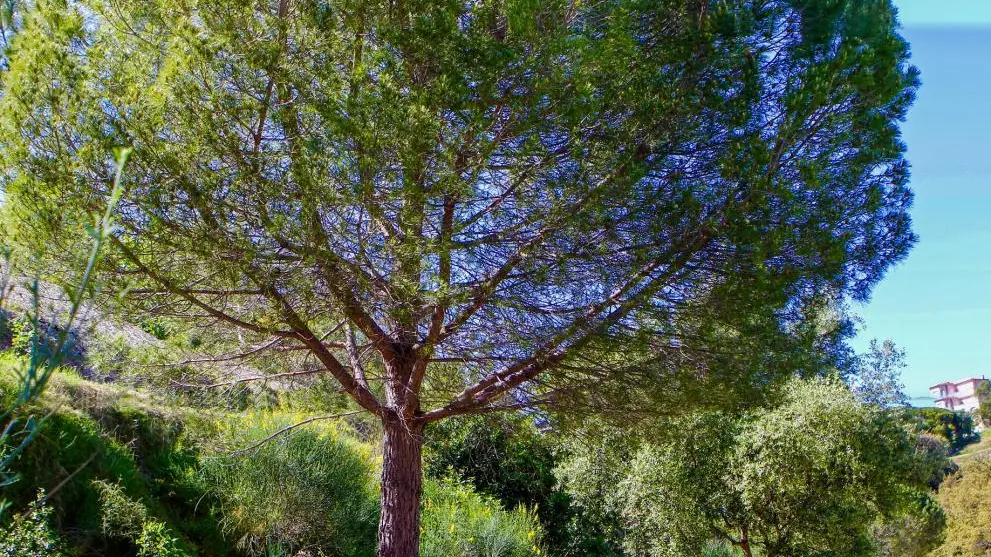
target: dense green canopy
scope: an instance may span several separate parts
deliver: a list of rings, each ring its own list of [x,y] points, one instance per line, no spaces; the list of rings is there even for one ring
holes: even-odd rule
[[[606,380],[648,381],[758,374],[760,382],[805,364],[793,352],[815,345],[805,326],[811,305],[824,293],[862,297],[913,241],[907,212],[911,199],[898,129],[918,82],[888,0],[550,0],[443,1],[39,0],[28,6],[8,54],[0,110],[0,179],[12,238],[53,248],[74,214],[101,206],[112,170],[109,154],[116,145],[134,146],[107,275],[136,286],[131,300],[144,309],[214,320],[241,328],[257,346],[300,350],[338,380],[343,391],[401,435],[448,416],[560,400],[575,393],[594,403]],[[615,363],[628,360],[628,342],[645,334],[655,357],[648,375]],[[419,460],[419,446],[402,448],[404,458]]]
[[[401,350],[423,358],[456,359],[483,382],[444,414],[487,405],[588,345],[588,340],[650,318],[665,346],[685,351],[719,333],[747,346],[760,333],[784,331],[802,317],[800,301],[824,290],[861,296],[910,245],[906,168],[897,128],[917,82],[887,0],[688,2],[667,0],[606,2],[204,2],[165,0],[64,2],[43,0],[26,14],[3,78],[3,183],[9,210],[35,226],[24,236],[48,242],[76,208],[95,208],[107,191],[112,146],[134,145],[115,272],[170,297],[146,296],[148,306],[219,319],[252,331],[306,344],[366,408],[378,407],[353,371],[330,361],[346,341],[341,317],[388,362]],[[418,394],[425,369],[418,363],[403,392]]]

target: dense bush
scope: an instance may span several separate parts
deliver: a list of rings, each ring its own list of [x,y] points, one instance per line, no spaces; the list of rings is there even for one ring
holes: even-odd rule
[[[564,495],[554,490],[557,482],[553,472],[555,461],[552,444],[537,432],[527,418],[503,415],[491,415],[460,418],[435,424],[426,433],[425,469],[430,476],[442,477],[452,471],[469,481],[481,492],[497,498],[509,509],[522,504],[550,509],[555,506],[555,499]]]
[[[874,534],[878,548],[878,557],[924,557],[943,542],[947,524],[947,515],[931,493],[919,492],[915,501],[908,505],[902,514],[885,520],[881,520],[875,525]],[[922,471],[929,470],[930,475],[926,482],[931,491],[937,489],[946,477],[955,473],[959,467],[948,458],[950,444],[940,436],[923,433],[916,438],[916,459]]]
[[[927,468],[932,470],[932,474],[927,482],[930,489],[936,490],[943,481],[945,477],[954,473],[958,470],[959,466],[949,459],[950,449],[948,442],[940,436],[924,433],[916,437],[916,455],[920,463],[928,463]]]
[[[508,511],[521,505],[535,509],[545,534],[544,541],[552,555],[607,555],[608,551],[598,527],[580,514],[580,509],[571,504],[571,497],[559,485],[554,472],[558,459],[555,452],[561,449],[550,436],[539,434],[528,417],[505,415],[490,415],[461,418],[442,422],[428,430],[425,457],[425,468],[428,476],[440,479],[452,476],[470,482],[478,492],[494,497]]]
[[[118,485],[96,479],[93,484],[100,495],[101,505],[101,530],[105,535],[131,540],[136,539],[141,532],[144,524],[148,519],[147,510],[143,504],[128,497]]]
[[[245,555],[293,555],[302,550],[320,551],[329,556],[358,556],[374,554],[378,511],[372,464],[366,449],[345,437],[332,423],[323,423],[274,439],[242,454],[203,459],[202,477],[212,488],[224,529]],[[292,418],[261,415],[234,422],[224,434],[224,441],[233,448],[244,448],[262,441],[278,430],[292,423]]]
[[[978,457],[964,465],[958,473],[948,478],[940,488],[938,500],[945,509],[949,519],[945,542],[933,553],[933,557],[987,557],[991,556],[991,497],[988,490],[991,485],[991,459]]]
[[[448,480],[427,482],[424,493],[420,557],[528,557],[541,555],[542,530],[535,514],[522,506],[510,511],[502,510],[496,502],[475,493],[470,487]]]
[[[940,408],[911,408],[903,411],[906,418],[915,424],[917,431],[927,433],[938,436],[946,440],[952,450],[956,451],[968,444],[976,441],[978,437],[974,429],[974,418],[962,412],[956,412]]]
[[[226,454],[203,459],[202,479],[211,486],[217,512],[229,537],[245,555],[294,555],[301,551],[328,556],[374,556],[379,508],[377,473],[369,447],[353,439],[340,425],[330,421],[311,424],[240,454]],[[539,554],[543,532],[533,511],[522,507],[505,510],[498,503],[455,481],[426,481],[423,505],[421,555],[443,557],[520,557]],[[284,414],[260,414],[230,423],[221,436],[227,448],[249,448],[298,419]]]
[[[54,509],[53,517],[59,530],[73,533],[73,539],[69,541],[94,545],[100,530],[100,499],[98,491],[91,485],[93,480],[104,479],[121,484],[128,493],[136,494],[145,492],[144,480],[131,452],[122,443],[103,437],[97,423],[88,417],[69,412],[58,412],[50,415],[40,434],[17,461],[16,468],[22,476],[21,480],[5,489],[5,495],[15,503],[15,509],[27,502],[38,487],[51,487],[62,484],[59,490],[52,492],[49,501]]]
[[[721,543],[713,542],[706,546],[701,555],[701,557],[737,557],[742,555],[736,548],[726,543]]]
[[[50,521],[52,510],[44,501],[44,492],[42,491],[34,502],[33,501],[25,513],[15,516],[9,525],[0,528],[0,557],[61,557],[65,555],[63,545],[56,532],[51,528]]]
[[[133,543],[137,550],[138,557],[189,557],[189,555],[167,525],[150,517],[146,507],[142,503],[127,496],[119,486],[104,481],[94,481],[94,487],[100,492],[101,500],[102,530],[105,535]]]
[[[103,519],[108,485],[114,486],[115,492],[147,508],[148,522],[170,523],[173,532],[182,534],[183,546],[201,547],[204,554],[221,557],[227,554],[216,520],[196,504],[204,497],[204,489],[190,472],[197,466],[198,456],[183,437],[184,418],[159,409],[144,406],[110,386],[95,384],[60,372],[53,377],[44,406],[35,411],[48,413],[48,417],[39,434],[14,463],[21,480],[4,489],[4,496],[10,499],[15,511],[27,508],[39,486],[53,488],[48,498],[52,525],[77,556],[132,555],[137,548],[135,539],[107,533]],[[9,373],[0,369],[0,392],[12,379]]]
[[[783,401],[773,408],[756,410],[737,416],[714,413],[692,415],[676,423],[681,434],[651,443],[602,444],[578,450],[562,466],[562,475],[581,504],[602,509],[622,519],[617,539],[628,555],[649,557],[699,555],[714,537],[749,549],[766,557],[806,556],[863,557],[876,555],[873,523],[907,515],[926,493],[927,483],[943,462],[918,453],[915,442],[892,415],[875,406],[860,402],[842,385],[824,380],[794,381],[788,384]]]
[[[929,493],[920,494],[915,504],[909,507],[905,513],[890,520],[879,523],[875,529],[875,536],[878,547],[877,557],[928,557],[931,551],[943,542],[947,528],[947,516],[944,510]]]

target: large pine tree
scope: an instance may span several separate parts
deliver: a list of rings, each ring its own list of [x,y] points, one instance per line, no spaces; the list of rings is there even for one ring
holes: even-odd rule
[[[0,144],[6,212],[16,237],[57,247],[60,229],[78,224],[70,217],[101,205],[113,170],[109,153],[118,145],[133,145],[115,239],[102,272],[138,285],[133,304],[235,326],[259,341],[308,353],[362,409],[381,419],[385,433],[379,554],[384,557],[417,555],[422,433],[426,425],[451,416],[565,401],[608,402],[637,387],[668,389],[672,377],[754,373],[767,381],[776,362],[791,361],[809,301],[824,292],[861,298],[913,241],[907,212],[911,199],[898,129],[918,82],[888,0],[250,0],[36,0],[27,8],[2,78]],[[649,371],[623,365],[644,338],[652,339]],[[765,355],[760,365],[733,367],[740,354]]]

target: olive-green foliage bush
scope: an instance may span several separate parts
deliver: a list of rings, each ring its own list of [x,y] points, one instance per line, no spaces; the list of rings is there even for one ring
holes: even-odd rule
[[[871,526],[878,518],[902,516],[925,490],[935,464],[928,459],[919,459],[915,440],[905,433],[901,423],[886,412],[860,402],[843,386],[826,381],[793,381],[782,404],[768,411],[759,412],[744,421],[729,462],[729,480],[740,508],[736,515],[736,522],[764,535],[761,548],[778,555],[868,556],[876,552]]]
[[[132,542],[136,546],[138,557],[188,557],[189,555],[167,525],[150,517],[147,509],[144,504],[127,496],[119,486],[103,481],[94,481],[94,486],[101,496],[102,532],[108,536]]]
[[[616,512],[622,516],[629,528],[623,539],[624,547],[629,555],[678,557],[697,553],[709,545],[714,533],[711,510],[731,505],[734,500],[733,485],[728,485],[726,453],[733,446],[734,436],[739,433],[738,425],[721,413],[706,413],[678,420],[679,434],[665,443],[641,446],[631,457],[627,474],[617,485],[615,492],[618,499]]]
[[[941,485],[937,499],[948,515],[948,527],[944,543],[932,553],[932,557],[991,557],[991,495],[988,490],[991,485],[991,459],[984,457],[978,457],[964,464],[958,473],[950,477]]]
[[[324,422],[272,440],[242,454],[204,459],[203,479],[212,486],[224,530],[245,555],[293,555],[302,550],[319,551],[328,556],[358,556],[374,554],[378,514],[378,504],[372,463],[366,448],[349,439],[332,424]],[[278,430],[292,423],[293,417],[262,415],[231,424],[223,439],[233,448],[243,448],[259,442]]]
[[[906,507],[904,513],[878,522],[874,527],[874,536],[878,549],[877,557],[925,557],[943,542],[947,526],[947,516],[945,511],[935,499],[932,492],[919,491],[915,500]],[[921,471],[930,471],[930,476],[925,480],[931,491],[938,489],[945,477],[955,474],[959,468],[949,457],[949,443],[942,437],[922,432],[916,439],[916,461]]]
[[[9,525],[5,527],[0,527],[0,557],[61,557],[65,555],[63,545],[56,532],[51,528],[50,521],[52,510],[43,500],[44,492],[40,491],[37,500],[33,501],[25,513],[15,516]]]
[[[742,553],[737,549],[727,543],[713,542],[705,547],[700,557],[737,557],[742,556]]]
[[[916,502],[903,514],[875,526],[875,536],[878,548],[877,557],[928,557],[931,551],[943,543],[947,528],[947,516],[945,511],[929,493],[920,493]]]
[[[426,482],[423,503],[421,545],[420,557],[528,557],[542,555],[541,545],[542,531],[535,513],[522,507],[507,511],[500,508],[496,501],[478,494],[468,486],[449,480]]]
[[[746,537],[752,550],[768,557],[874,557],[877,547],[874,525],[879,521],[909,516],[926,496],[929,481],[945,461],[918,452],[916,443],[895,416],[873,405],[861,403],[844,385],[826,380],[793,380],[788,384],[780,403],[770,408],[753,410],[740,415],[705,413],[689,416],[672,424],[681,434],[651,442],[602,443],[576,450],[559,472],[578,502],[621,518],[621,530],[615,535],[627,555],[649,557],[681,557],[700,554],[715,536],[735,544]],[[930,531],[936,537],[941,529],[937,518]]]
[[[926,433],[922,433],[916,436],[916,457],[921,467],[932,470],[932,474],[927,481],[929,488],[936,491],[944,478],[957,472],[960,467],[949,458],[950,452],[949,444],[942,437]]]

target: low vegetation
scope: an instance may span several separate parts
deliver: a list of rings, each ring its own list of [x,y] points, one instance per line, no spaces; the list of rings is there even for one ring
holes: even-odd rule
[[[43,555],[102,556],[325,556],[374,556],[378,506],[378,456],[375,448],[344,421],[322,420],[260,444],[301,417],[298,411],[269,410],[246,413],[158,405],[141,392],[82,379],[65,368],[54,375],[46,395],[34,410],[49,415],[44,429],[16,461],[21,478],[3,491],[19,514],[8,517],[0,543],[3,557]],[[424,506],[423,554],[435,556],[494,557],[528,557],[542,554],[543,532],[532,507],[503,508],[496,499],[478,494],[471,485],[451,480],[428,481]],[[15,382],[10,369],[21,357],[9,352],[0,355],[0,388],[7,404]]]
[[[946,509],[949,519],[945,542],[933,553],[933,557],[986,557],[991,556],[991,497],[989,490],[991,483],[991,459],[984,457],[974,459],[962,465],[959,472],[948,478],[940,487],[938,499],[941,505]]]
[[[944,464],[919,454],[915,441],[894,417],[876,407],[859,402],[845,386],[834,382],[793,380],[781,404],[775,408],[745,412],[741,414],[709,413],[694,415],[678,422],[679,434],[632,445],[621,440],[606,449],[599,446],[584,447],[564,463],[564,477],[583,505],[617,517],[623,536],[619,541],[627,555],[644,557],[698,555],[714,541],[737,547],[744,555],[783,556],[875,556],[878,544],[872,525],[905,516],[915,510],[917,501],[928,498],[928,481]]]
[[[991,433],[983,432],[975,442],[965,446],[951,457],[958,464],[962,464],[978,458],[986,458],[991,457]]]
[[[533,418],[493,415],[453,421],[428,429],[425,458],[427,477],[422,505],[421,555],[433,557],[515,557],[554,555],[563,557],[818,556],[945,557],[991,555],[983,526],[991,520],[980,510],[991,468],[980,455],[959,467],[948,458],[955,440],[971,434],[967,419],[934,410],[889,410],[867,401],[835,379],[795,380],[775,405],[761,409],[695,412],[658,422],[654,435],[632,434],[607,422],[588,423],[584,428],[538,430]],[[52,375],[45,397],[23,412],[47,415],[45,427],[15,462],[20,479],[3,490],[14,510],[4,523],[0,555],[218,557],[320,556],[369,557],[375,554],[380,456],[374,424],[333,415],[307,397],[286,392],[265,404],[218,403],[221,398],[198,399],[83,379],[70,367]],[[4,406],[11,404],[22,355],[10,350],[0,353],[0,390]]]

